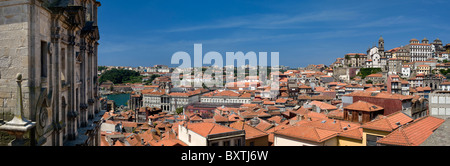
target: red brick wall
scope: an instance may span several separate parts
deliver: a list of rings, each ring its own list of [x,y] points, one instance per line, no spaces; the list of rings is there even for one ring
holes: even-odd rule
[[[354,103],[360,100],[363,101],[367,102],[380,106],[384,108],[384,112],[383,115],[385,115],[385,116],[402,110],[402,104],[401,100],[397,99],[387,99],[379,98],[369,97],[353,96],[353,103]]]

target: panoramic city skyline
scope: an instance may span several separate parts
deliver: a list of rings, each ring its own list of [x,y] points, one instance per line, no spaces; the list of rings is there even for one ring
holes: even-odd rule
[[[0,146],[140,146],[151,151],[142,154],[154,158],[169,157],[171,161],[196,161],[208,163],[227,162],[261,162],[294,159],[297,152],[278,151],[278,146],[450,146],[450,42],[447,1],[353,1],[282,1],[277,2],[264,0],[256,2],[242,1],[135,1],[131,2],[87,0],[0,0]],[[241,149],[189,148],[193,146],[246,146]],[[175,150],[159,150],[156,146],[184,146]],[[252,146],[262,146],[268,149],[253,149]],[[394,154],[405,154],[403,150]]]
[[[338,1],[279,1],[275,3],[268,1],[251,2],[247,1],[216,1],[212,2],[204,1],[195,3],[184,1],[138,1],[140,5],[133,3],[116,3],[112,1],[102,2],[102,6],[99,10],[99,26],[102,31],[99,50],[99,65],[124,66],[149,66],[161,64],[177,67],[170,64],[171,56],[178,51],[185,51],[193,55],[193,46],[197,43],[203,44],[204,53],[211,51],[216,51],[223,54],[228,51],[280,52],[280,65],[295,67],[304,67],[310,64],[331,64],[335,58],[340,57],[348,53],[366,53],[368,48],[376,45],[378,39],[381,35],[386,41],[385,46],[387,50],[397,47],[407,45],[409,40],[415,38],[419,40],[426,38],[431,41],[438,38],[444,42],[450,41],[450,35],[444,32],[449,30],[449,23],[444,21],[447,14],[448,1],[431,1],[415,0],[413,1]]]

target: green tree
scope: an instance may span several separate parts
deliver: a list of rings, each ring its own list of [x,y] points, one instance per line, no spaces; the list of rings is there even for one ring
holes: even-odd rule
[[[107,69],[107,67],[103,66],[98,66],[98,71],[101,71]]]
[[[440,69],[439,72],[443,75],[448,75],[446,74],[450,73],[450,70],[448,69]]]
[[[129,70],[119,69],[113,69],[105,72],[101,75],[100,74],[99,82],[102,83],[107,81],[108,80],[109,80],[115,84],[118,84],[130,82],[132,83],[142,81],[142,77],[139,72]]]
[[[176,112],[179,116],[182,112],[183,113],[184,108],[182,107],[180,107],[176,109]]]
[[[358,72],[357,76],[361,76],[362,80],[363,79],[367,76],[371,74],[373,74],[378,73],[382,71],[381,68],[361,68],[359,74]]]

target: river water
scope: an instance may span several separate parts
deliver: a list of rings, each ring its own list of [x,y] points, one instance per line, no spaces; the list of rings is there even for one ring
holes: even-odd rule
[[[122,106],[120,105],[127,106],[127,103],[130,98],[130,94],[126,94],[126,93],[124,94],[113,94],[107,95],[105,96],[109,99],[107,100],[113,100],[115,102],[116,106]]]

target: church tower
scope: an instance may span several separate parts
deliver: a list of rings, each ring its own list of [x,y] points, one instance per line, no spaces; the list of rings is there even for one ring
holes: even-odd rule
[[[378,43],[378,47],[380,55],[383,57],[385,56],[384,49],[384,40],[382,36],[380,36]]]

